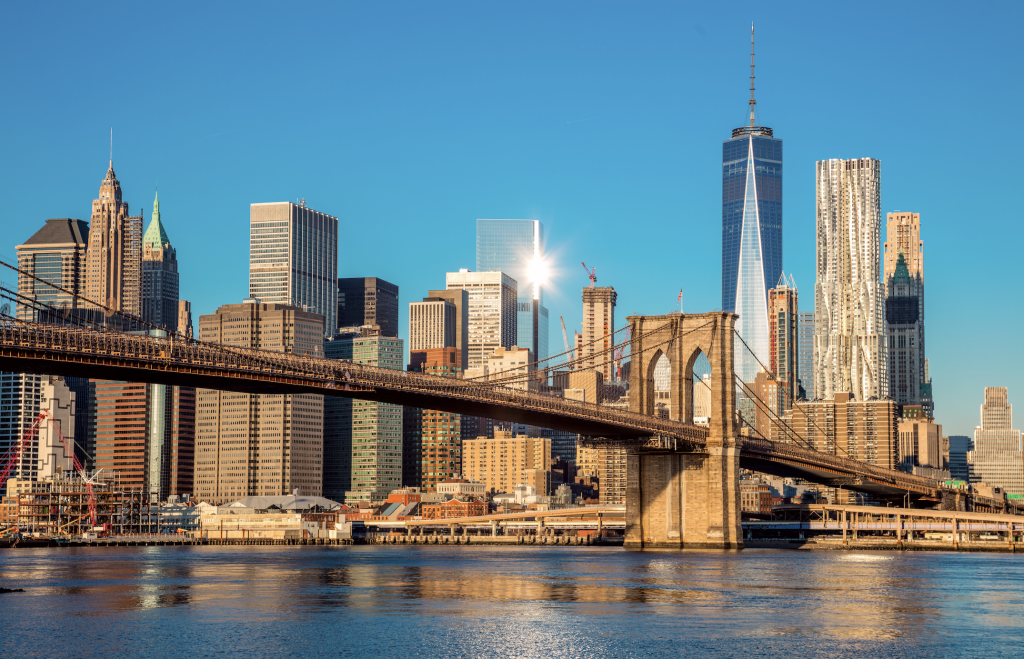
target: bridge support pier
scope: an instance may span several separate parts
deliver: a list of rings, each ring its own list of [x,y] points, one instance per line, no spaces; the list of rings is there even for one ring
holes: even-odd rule
[[[708,453],[641,453],[627,456],[626,523],[625,548],[694,548],[739,549],[743,547],[739,494],[739,451],[736,447],[708,446]]]

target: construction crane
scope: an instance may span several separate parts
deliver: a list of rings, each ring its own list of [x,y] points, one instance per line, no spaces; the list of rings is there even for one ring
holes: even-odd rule
[[[590,287],[592,288],[595,286],[597,278],[596,275],[596,266],[592,269],[587,267],[582,261],[581,264],[587,272],[590,280]]]
[[[570,348],[567,336],[567,332],[566,327],[564,323],[564,319],[560,314],[561,327],[563,339],[563,342],[565,346],[565,352],[569,354],[570,370],[573,370],[573,366],[572,364],[575,360],[575,351]]]
[[[61,431],[60,426],[51,419],[51,425],[56,432],[65,450],[65,453],[70,455],[72,459],[75,471],[79,473],[85,485],[86,485],[90,518],[92,526],[95,527],[97,523],[97,509],[95,495],[93,489],[93,485],[97,480],[102,469],[97,471],[92,478],[88,477],[84,468],[78,459],[73,449]],[[41,416],[47,413],[43,412]]]
[[[616,380],[622,380],[621,365],[624,352],[629,345],[628,344],[620,347],[613,352],[613,366]],[[631,326],[626,326],[626,340],[629,341],[631,334]]]
[[[47,418],[48,414],[46,411],[40,413],[32,425],[23,435],[20,441],[10,447],[8,451],[0,460],[0,485],[5,484],[10,476],[14,468],[18,463],[22,452],[25,446],[36,438],[41,424]]]

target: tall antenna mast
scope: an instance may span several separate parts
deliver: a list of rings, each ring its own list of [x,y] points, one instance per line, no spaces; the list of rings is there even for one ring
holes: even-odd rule
[[[110,166],[112,169],[112,128],[111,126],[110,133]]]
[[[754,25],[752,22],[751,31],[751,77],[750,75],[751,85],[750,89],[751,97],[749,102],[750,110],[750,126],[751,128],[755,127],[755,111],[756,101],[754,95],[755,90],[754,79]]]

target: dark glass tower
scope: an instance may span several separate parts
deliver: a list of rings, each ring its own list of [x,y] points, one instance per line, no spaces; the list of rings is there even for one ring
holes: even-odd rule
[[[774,138],[772,129],[758,125],[755,111],[753,63],[753,31],[752,27],[750,125],[732,130],[732,138],[723,142],[722,271],[722,309],[741,315],[736,328],[750,347],[764,363],[768,363],[768,323],[767,292],[782,274],[782,140]],[[751,381],[756,372],[756,367],[752,373],[741,373]]]

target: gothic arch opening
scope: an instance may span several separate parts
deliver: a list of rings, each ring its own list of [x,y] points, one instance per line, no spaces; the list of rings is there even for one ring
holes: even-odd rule
[[[696,348],[689,358],[683,380],[687,388],[686,399],[689,403],[683,421],[705,426],[710,425],[711,409],[711,367],[709,359],[702,349]]]

